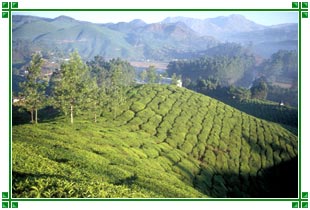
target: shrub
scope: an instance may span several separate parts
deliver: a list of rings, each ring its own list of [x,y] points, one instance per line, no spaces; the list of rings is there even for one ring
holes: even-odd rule
[[[142,124],[141,127],[144,131],[152,135],[155,135],[156,131],[156,127],[154,127],[154,125],[149,122],[148,123]]]
[[[239,174],[239,161],[236,159],[227,159],[228,171],[231,173],[235,174]]]
[[[184,152],[188,154],[190,154],[193,148],[193,145],[191,143],[187,142],[185,142],[181,147],[180,149]]]
[[[292,146],[290,144],[286,144],[287,151],[290,157],[292,158],[296,156],[297,156],[297,155],[294,150]]]
[[[249,165],[251,169],[253,168],[255,172],[256,175],[256,171],[261,168],[261,159],[259,154],[255,152],[254,151],[251,155],[249,162]]]
[[[197,143],[197,139],[196,135],[190,134],[189,133],[186,137],[185,141],[191,144],[192,145],[198,144]]]
[[[281,151],[277,150],[273,152],[274,162],[275,165],[281,163],[282,159],[281,161],[280,152]]]
[[[133,102],[132,106],[129,108],[134,112],[138,112],[144,109],[145,107],[145,105],[140,102],[136,101],[134,102]]]
[[[154,158],[158,156],[159,156],[159,155],[158,151],[152,148],[143,148],[143,150],[148,157],[149,158]]]
[[[219,152],[216,159],[216,168],[221,170],[224,171],[228,171],[227,159],[223,152]]]
[[[129,110],[128,110],[124,112],[119,119],[120,120],[126,122],[133,118],[135,114],[135,113]]]
[[[137,113],[137,117],[141,118],[145,122],[155,114],[151,109],[147,108]]]
[[[110,182],[115,184],[119,184],[126,179],[134,175],[132,173],[127,171],[120,167],[115,165],[108,165],[106,173],[109,178],[110,178]]]
[[[177,140],[172,137],[174,136],[169,136],[171,137],[167,137],[166,141],[171,147],[176,148],[177,148],[178,144],[178,141]]]
[[[216,157],[213,151],[209,150],[206,150],[204,158],[204,162],[207,162],[209,165],[214,166],[215,166],[216,161]]]
[[[219,140],[219,150],[226,151],[227,150],[227,146],[225,142],[221,140],[220,142]]]

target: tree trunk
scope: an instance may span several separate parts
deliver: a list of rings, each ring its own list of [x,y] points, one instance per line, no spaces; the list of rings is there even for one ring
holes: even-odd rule
[[[31,117],[31,123],[33,123],[33,110],[30,111]]]
[[[71,118],[71,124],[73,124],[73,105],[70,106]]]
[[[36,108],[35,111],[35,124],[39,123],[38,122],[38,118],[37,120],[38,117],[38,113],[37,115],[38,110]]]
[[[97,108],[97,104],[95,103],[94,105],[95,109],[94,120],[95,124],[97,121],[97,113],[96,115]]]

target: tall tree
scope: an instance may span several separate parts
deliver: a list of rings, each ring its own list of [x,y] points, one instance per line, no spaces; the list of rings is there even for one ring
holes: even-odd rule
[[[124,95],[125,93],[124,88],[125,88],[123,84],[125,79],[123,75],[123,71],[121,65],[112,65],[110,72],[111,74],[110,79],[111,83],[110,88],[110,105],[113,112],[113,118],[115,119],[118,108],[124,101]]]
[[[60,70],[58,74],[58,78],[54,82],[55,84],[53,90],[53,105],[58,108],[67,115],[70,112],[70,121],[73,125],[74,121],[74,115],[81,111],[85,108],[85,99],[87,98],[88,90],[87,85],[88,87],[87,81],[89,74],[87,66],[83,62],[77,51],[76,51],[71,54],[68,62],[62,64]]]
[[[178,76],[174,73],[173,72],[172,76],[171,80],[172,78],[171,84],[174,85],[178,85],[179,84],[181,80],[181,76],[179,74]]]
[[[94,114],[95,112],[95,119],[98,112],[99,115],[101,109],[107,106],[113,114],[115,119],[118,108],[122,103],[125,99],[125,91],[126,87],[134,83],[135,75],[135,70],[129,63],[118,58],[109,61],[105,61],[103,57],[99,56],[95,56],[93,60],[87,63],[91,73],[91,79],[96,81],[97,84],[92,85],[92,92],[88,95],[93,99],[89,100],[92,101],[90,104],[96,105],[89,108]],[[92,84],[91,81],[89,84]]]
[[[250,90],[251,92],[251,96],[252,98],[261,99],[266,99],[268,92],[268,86],[265,77],[260,77],[253,81],[253,84]]]
[[[155,66],[152,65],[150,66],[146,69],[147,73],[147,77],[148,83],[155,83],[158,79],[156,72]]]
[[[146,82],[145,81],[147,77],[147,71],[145,70],[143,70],[139,75],[142,82]]]
[[[38,124],[38,109],[40,109],[44,106],[45,98],[45,91],[46,85],[40,77],[41,73],[41,69],[43,62],[42,58],[40,54],[36,53],[32,57],[30,64],[27,68],[26,74],[25,76],[26,80],[24,82],[20,83],[20,86],[22,90],[19,95],[21,99],[20,103],[18,104],[20,105],[24,108],[31,113],[31,122],[36,124],[37,122]]]

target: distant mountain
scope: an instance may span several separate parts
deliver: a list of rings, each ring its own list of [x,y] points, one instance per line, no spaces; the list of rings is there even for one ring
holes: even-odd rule
[[[223,37],[223,33],[228,33],[247,32],[249,31],[265,29],[267,26],[259,25],[254,22],[247,19],[241,15],[232,15],[228,16],[222,16],[214,18],[211,18],[203,20],[199,19],[182,17],[170,17],[163,20],[162,23],[171,23],[182,22],[201,35],[206,35],[218,37]]]
[[[127,22],[101,24],[79,21],[69,17],[61,16],[54,19],[43,18],[27,16],[14,16],[13,21],[14,28],[13,33],[13,45],[16,43],[27,46],[31,45],[34,50],[45,50],[53,53],[57,51],[67,54],[76,48],[82,56],[87,59],[99,54],[104,56],[108,59],[118,57],[130,60],[167,60],[186,57],[194,51],[204,50],[219,43],[215,38],[207,36],[201,36],[193,30],[183,23],[165,24],[159,23],[149,24],[137,19],[127,23]],[[24,46],[19,46],[20,50]]]
[[[283,24],[279,25],[271,26],[270,27],[260,30],[255,30],[246,32],[242,32],[231,35],[229,39],[232,41],[239,42],[245,42],[249,40],[250,40],[254,43],[271,42],[277,42],[291,40],[297,40],[298,34],[298,25],[296,24]]]
[[[120,22],[115,24],[113,23],[102,24],[102,25],[107,27],[113,30],[114,30],[127,33],[130,32],[131,32],[138,28],[143,27],[148,24],[139,19],[135,19],[127,23],[128,22]]]
[[[43,20],[47,21],[51,21],[53,19],[40,17],[34,16],[30,16],[18,15],[14,15],[12,16],[13,26],[13,31],[15,27],[16,28],[17,28],[25,24],[28,24],[34,22]]]
[[[246,32],[242,32],[230,35],[229,38],[227,35],[226,39],[233,42],[244,43],[242,44],[252,45],[253,50],[264,57],[268,57],[272,54],[282,49],[289,50],[298,50],[298,26],[296,22],[296,24],[292,23],[293,24],[283,24],[279,25],[271,26],[262,30],[257,30]]]
[[[247,19],[241,15],[231,15],[229,16],[222,16],[203,20],[199,19],[182,17],[169,17],[163,20],[162,23],[184,23],[194,31],[203,36],[213,36],[217,39],[223,42],[234,42],[252,46],[253,51],[262,56],[267,57],[281,49],[290,50],[297,50],[298,27],[298,23],[291,23],[268,26],[261,25]]]
[[[199,56],[208,49],[216,46],[222,42],[236,42],[247,46],[250,45],[254,52],[266,57],[281,49],[297,49],[297,24],[285,24],[273,26],[264,26],[251,21],[240,15],[236,15],[224,16],[202,20],[198,19],[182,17],[170,17],[158,23],[147,24],[143,20],[137,19],[129,22],[109,23],[96,24],[91,22],[79,21],[67,16],[60,16],[54,19],[29,16],[13,15],[13,49],[13,63],[18,61],[20,63],[29,59],[30,56],[28,52],[40,50],[47,54],[54,54],[68,55],[72,50],[77,49],[82,56],[87,59],[99,54],[108,59],[118,57],[130,60],[154,60],[169,61],[172,59],[181,59]]]

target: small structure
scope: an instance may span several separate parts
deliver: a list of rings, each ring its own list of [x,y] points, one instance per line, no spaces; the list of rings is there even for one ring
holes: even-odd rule
[[[177,84],[176,85],[180,87],[182,87],[182,80],[178,79],[180,80],[177,80]]]
[[[26,99],[23,97],[14,97],[12,101],[14,103],[12,104],[17,104],[17,105],[24,101]]]
[[[172,84],[172,78],[164,77],[162,77],[159,83],[162,84]],[[179,87],[182,87],[182,80],[177,80],[177,84],[175,84]]]

